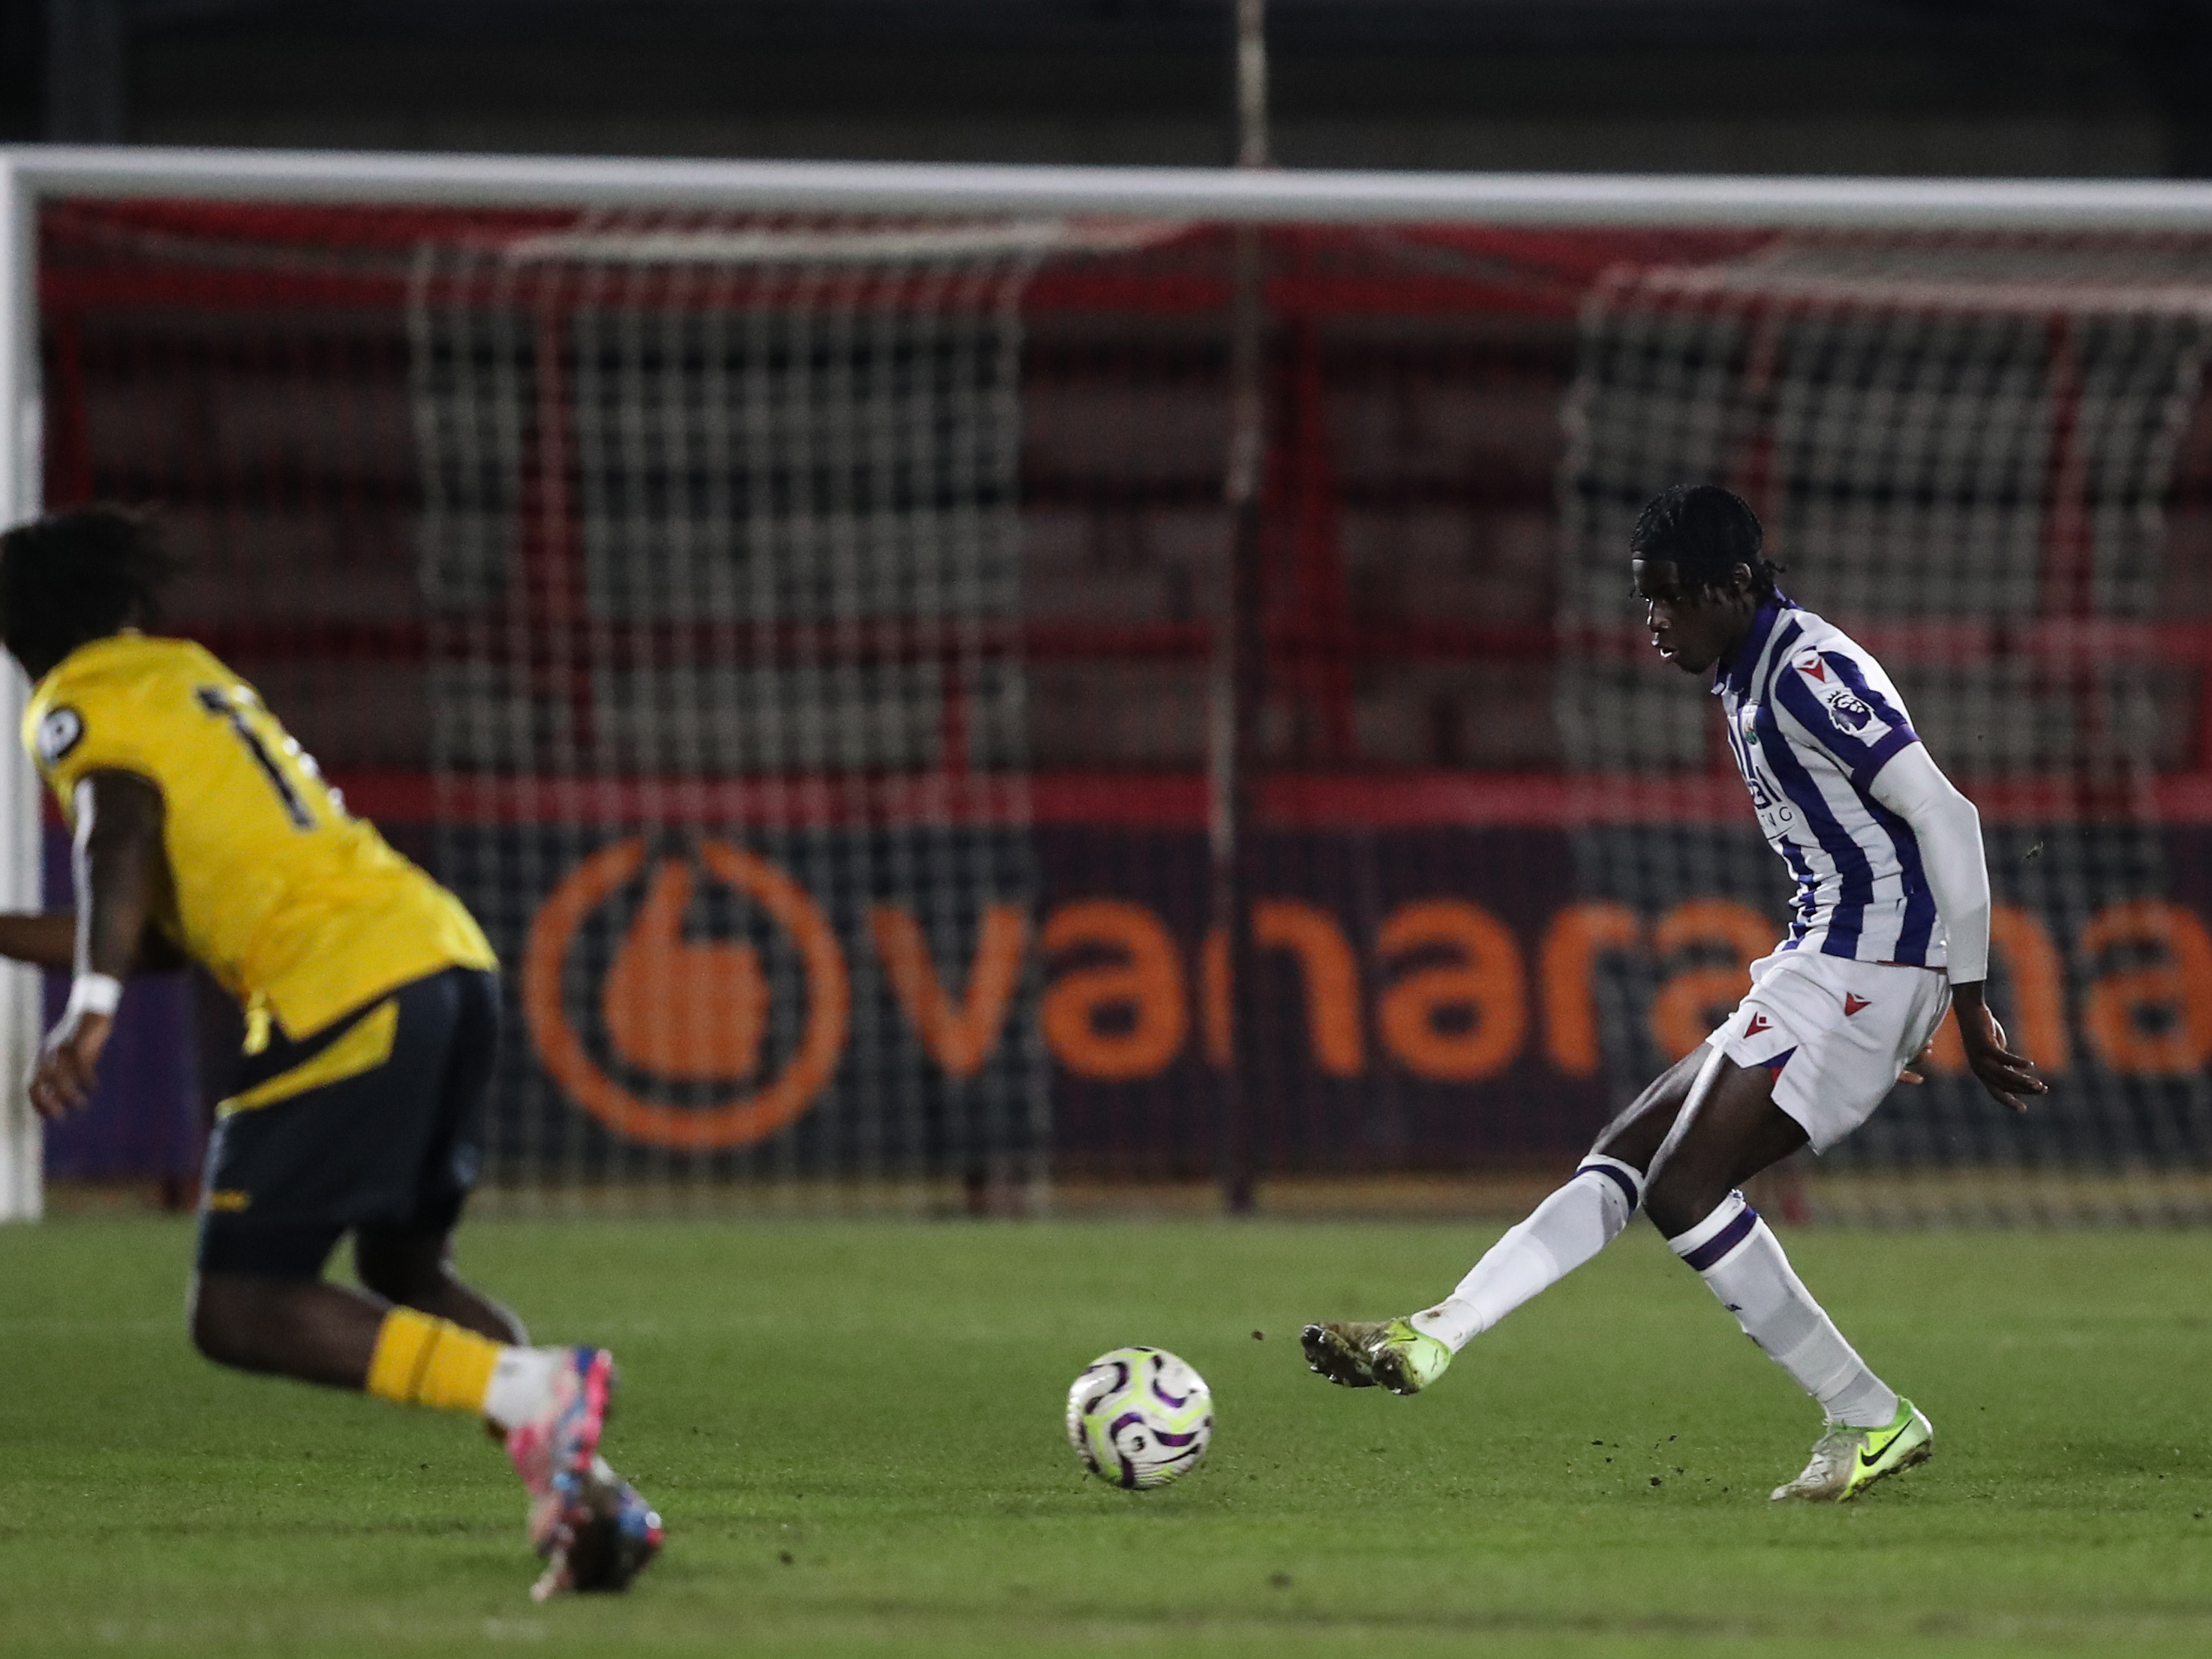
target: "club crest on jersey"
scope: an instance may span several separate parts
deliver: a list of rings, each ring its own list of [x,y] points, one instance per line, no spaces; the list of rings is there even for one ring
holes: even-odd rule
[[[58,763],[75,749],[84,734],[84,722],[78,711],[69,706],[59,706],[50,711],[40,723],[36,738],[37,752],[43,764],[50,768]]]

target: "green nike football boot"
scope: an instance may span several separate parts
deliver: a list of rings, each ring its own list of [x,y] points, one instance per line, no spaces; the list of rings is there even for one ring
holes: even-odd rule
[[[1851,1498],[1876,1480],[1926,1461],[1933,1453],[1933,1430],[1929,1419],[1907,1400],[1900,1398],[1897,1415],[1887,1426],[1872,1429],[1832,1425],[1815,1446],[1808,1466],[1797,1478],[1771,1492],[1773,1501],[1842,1502]]]
[[[1407,1319],[1309,1324],[1302,1330],[1302,1346],[1310,1370],[1342,1386],[1358,1388],[1380,1385],[1400,1395],[1414,1395],[1442,1376],[1453,1358],[1453,1351],[1441,1340],[1413,1328]]]

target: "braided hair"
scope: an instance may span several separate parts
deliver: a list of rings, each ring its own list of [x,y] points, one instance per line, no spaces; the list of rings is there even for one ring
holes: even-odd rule
[[[1753,599],[1761,605],[1776,596],[1776,579],[1784,568],[1762,557],[1763,528],[1754,511],[1741,496],[1717,484],[1674,484],[1646,504],[1629,537],[1632,556],[1644,560],[1672,562],[1684,589],[1715,590],[1728,587],[1736,566],[1750,570]]]

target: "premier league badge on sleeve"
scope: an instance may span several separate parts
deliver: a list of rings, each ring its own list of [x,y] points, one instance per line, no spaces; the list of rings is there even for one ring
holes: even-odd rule
[[[37,750],[41,764],[50,769],[64,758],[80,743],[84,732],[84,723],[77,710],[67,706],[60,706],[51,710],[40,723],[36,741]]]
[[[1804,677],[1817,700],[1826,709],[1838,732],[1870,742],[1888,728],[1873,706],[1838,671],[1838,665],[1817,650],[1808,650],[1793,659],[1792,666]]]
[[[1826,700],[1828,708],[1839,726],[1855,734],[1863,732],[1876,720],[1873,709],[1862,699],[1846,689],[1839,687],[1828,694]]]

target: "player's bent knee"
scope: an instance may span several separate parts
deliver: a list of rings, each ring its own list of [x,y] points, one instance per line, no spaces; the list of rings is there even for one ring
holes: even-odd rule
[[[214,1363],[240,1369],[255,1369],[253,1335],[256,1322],[252,1307],[255,1299],[251,1291],[226,1275],[203,1275],[195,1284],[189,1314],[189,1334],[193,1346],[201,1355]]]

